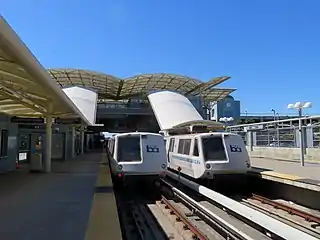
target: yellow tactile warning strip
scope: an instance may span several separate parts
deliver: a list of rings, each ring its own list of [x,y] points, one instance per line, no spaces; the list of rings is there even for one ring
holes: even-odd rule
[[[281,178],[290,180],[294,181],[299,180],[304,178],[295,175],[287,174],[280,173],[272,171],[262,171],[264,172],[260,172],[260,174],[265,175]]]
[[[252,169],[251,173],[258,174],[263,177],[272,178],[272,177],[274,178],[281,179],[285,181],[290,181],[297,182],[305,184],[312,185],[320,186],[320,181],[318,180],[302,177],[294,175],[281,173],[269,170],[265,170],[258,168],[252,168]]]
[[[121,240],[122,238],[120,224],[117,209],[116,202],[113,190],[113,185],[110,172],[109,165],[107,159],[106,154],[102,154],[102,161],[100,164],[99,174],[95,188],[96,190],[94,194],[93,199],[88,226],[86,232],[85,240],[101,240],[99,239]]]

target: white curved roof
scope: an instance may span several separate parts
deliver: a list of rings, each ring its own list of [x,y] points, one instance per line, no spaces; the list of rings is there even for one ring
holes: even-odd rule
[[[184,97],[184,96],[174,92],[166,91],[160,91],[162,92],[151,93],[148,97],[150,104],[152,108],[161,130],[167,130],[172,128],[178,125],[188,122],[199,121],[203,121],[202,117],[194,107],[188,98]]]
[[[88,120],[56,83],[18,36],[12,29],[2,16],[0,16],[0,112],[15,116],[24,117],[42,117],[48,115],[63,117],[63,116],[74,117],[80,117],[84,123],[90,125]]]
[[[220,100],[224,98],[236,89],[213,88],[229,79],[230,77],[225,76],[213,78],[207,82],[202,82],[196,79],[181,75],[165,73],[141,74],[126,78],[121,78],[107,74],[83,69],[70,69],[58,68],[56,69],[48,69],[49,73],[62,88],[73,86],[80,86],[94,91],[98,93],[100,99],[115,99],[113,100],[128,99],[137,96],[146,96],[154,90],[169,90],[178,92],[184,95],[193,96],[199,95],[201,93],[202,96],[207,102]]]

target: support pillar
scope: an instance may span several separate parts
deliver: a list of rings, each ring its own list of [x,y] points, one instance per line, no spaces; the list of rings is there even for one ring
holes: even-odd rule
[[[46,145],[45,166],[45,172],[49,173],[50,171],[51,173],[51,165],[52,147],[52,116],[47,116],[46,119]]]
[[[302,123],[302,109],[299,109],[299,130],[300,134],[299,136],[300,142],[299,140],[300,144],[300,162],[301,166],[304,166],[305,165],[305,161],[304,157],[305,153],[304,135],[304,131]]]
[[[76,127],[72,126],[72,135],[71,133],[72,137],[71,152],[71,157],[74,158],[75,156],[75,128]]]
[[[84,154],[84,128],[81,128],[81,133],[80,131],[81,137],[81,147],[80,145],[81,154]]]

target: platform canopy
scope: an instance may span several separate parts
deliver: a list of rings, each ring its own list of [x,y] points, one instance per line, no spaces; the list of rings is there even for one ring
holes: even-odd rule
[[[149,74],[143,74],[123,79],[119,78],[115,76],[109,75],[103,73],[86,70],[76,69],[48,69],[49,73],[61,87],[80,86],[90,89],[98,93],[100,99],[112,99],[114,100],[127,99],[138,96],[146,96],[151,92],[157,90],[169,90],[178,92],[178,93],[190,96],[202,95],[207,101],[217,101],[222,99],[237,89],[215,89],[214,87],[230,78],[224,76],[215,78],[207,82],[202,82],[196,79],[195,79],[180,75],[163,73]]]
[[[69,117],[80,118],[84,124],[90,125],[87,119],[55,82],[44,68],[12,29],[2,16],[0,18],[0,112],[10,115],[21,117],[44,117],[50,115],[53,117]]]

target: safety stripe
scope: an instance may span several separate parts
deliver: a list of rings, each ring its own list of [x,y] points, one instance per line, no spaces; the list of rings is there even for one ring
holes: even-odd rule
[[[281,173],[269,170],[267,170],[259,168],[252,168],[250,173],[259,174],[263,176],[267,176],[271,177],[280,178],[286,180],[287,180],[304,183],[307,184],[317,185],[320,186],[320,181],[318,180],[307,178],[295,175]]]

